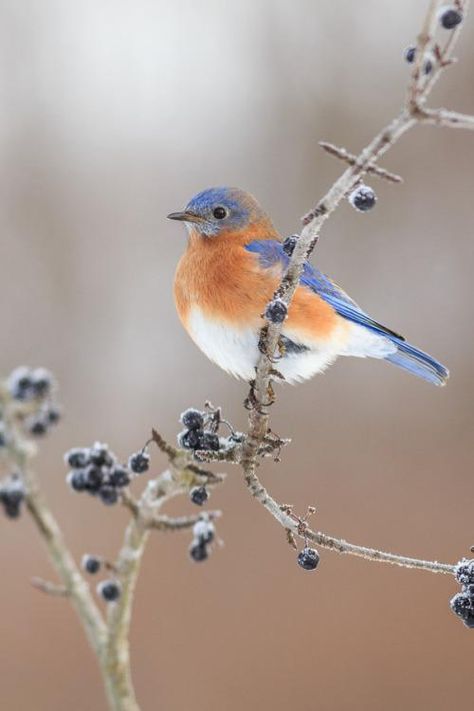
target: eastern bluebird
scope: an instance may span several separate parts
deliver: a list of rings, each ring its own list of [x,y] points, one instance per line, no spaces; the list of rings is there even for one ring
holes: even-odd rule
[[[218,187],[208,189],[196,195],[182,212],[171,213],[168,218],[185,222],[189,237],[188,248],[178,264],[174,286],[175,300],[179,316],[185,328],[198,346],[212,361],[231,374],[249,381],[254,377],[259,353],[258,345],[263,313],[278,285],[289,260],[281,239],[268,216],[251,195],[237,188]],[[447,369],[433,358],[409,344],[399,335],[370,318],[348,295],[327,277],[307,262],[282,328],[281,355],[277,368],[287,381],[292,383],[304,380],[325,369],[340,355],[383,359],[436,385],[444,385],[449,375]]]

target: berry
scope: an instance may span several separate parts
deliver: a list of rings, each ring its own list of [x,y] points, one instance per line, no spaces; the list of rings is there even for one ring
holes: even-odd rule
[[[47,433],[48,429],[48,423],[43,416],[39,414],[28,419],[26,423],[26,427],[29,432],[34,436],[43,436]]]
[[[197,562],[201,562],[207,559],[209,555],[208,551],[207,546],[199,541],[193,541],[189,549],[189,554],[193,561]]]
[[[78,469],[82,468],[86,466],[90,463],[90,450],[86,448],[74,448],[65,453],[65,461],[70,467],[74,469]]]
[[[425,75],[430,74],[433,68],[433,63],[430,59],[426,59],[423,66],[423,71]]]
[[[464,619],[473,614],[473,610],[471,604],[471,598],[464,593],[458,593],[450,600],[450,606],[453,612],[457,615]]]
[[[113,486],[105,485],[99,489],[99,495],[102,502],[106,505],[114,505],[118,500],[118,492]]]
[[[118,488],[127,486],[130,482],[130,476],[128,471],[125,467],[119,466],[117,466],[112,469],[108,479],[111,486],[120,487]]]
[[[185,449],[192,449],[190,450],[200,449],[201,439],[202,441],[203,434],[202,430],[186,430],[178,435],[178,441],[179,445]]]
[[[298,554],[297,561],[300,566],[306,570],[313,570],[317,567],[320,558],[318,553],[314,548],[306,547]]]
[[[198,448],[199,450],[210,451],[218,451],[220,447],[219,437],[215,433],[204,432],[201,437]]]
[[[467,585],[474,584],[474,560],[462,559],[457,565],[455,569],[455,577],[458,582],[463,585]]]
[[[291,257],[299,237],[300,236],[296,234],[290,236],[285,239],[282,246],[284,251],[287,255]]]
[[[0,490],[0,500],[4,507],[5,514],[10,518],[18,518],[21,510],[21,505],[25,497],[25,490],[22,482],[19,478],[15,477],[5,481]]]
[[[96,574],[100,570],[101,566],[101,560],[97,557],[89,554],[85,554],[82,559],[81,563],[82,567],[87,573],[92,574]]]
[[[11,396],[15,399],[23,401],[34,399],[34,394],[32,377],[32,373],[31,369],[24,366],[22,366],[15,369],[10,375],[7,382],[7,386]]]
[[[114,602],[120,597],[121,593],[121,587],[120,583],[114,580],[106,580],[100,582],[97,587],[97,591],[100,596],[107,602]]]
[[[90,451],[90,461],[99,466],[111,466],[114,462],[114,457],[109,451],[108,445],[97,442],[93,445]]]
[[[438,16],[440,24],[444,29],[451,30],[455,28],[459,24],[463,21],[463,16],[461,12],[454,7],[450,6],[444,6],[440,8]]]
[[[412,46],[410,46],[405,50],[404,55],[405,60],[409,63],[413,63],[415,59],[416,53],[416,47]]]
[[[86,468],[85,473],[86,488],[89,492],[93,493],[97,493],[103,483],[104,475],[101,468],[93,464],[91,464]]]
[[[203,545],[210,544],[214,540],[215,534],[215,528],[212,522],[208,520],[200,519],[202,520],[197,521],[193,527],[194,540]]]
[[[54,425],[58,423],[61,418],[61,412],[59,408],[51,404],[46,411],[46,417],[49,424]]]
[[[87,487],[86,474],[85,470],[81,469],[75,469],[68,473],[67,482],[74,491],[79,492],[85,491]]]
[[[48,395],[52,388],[53,380],[52,374],[44,368],[38,368],[33,370],[31,374],[32,388],[34,392],[35,397],[39,398],[43,398]]]
[[[267,306],[265,312],[265,317],[270,321],[275,324],[281,323],[286,319],[288,312],[288,308],[285,302],[281,299],[277,298],[270,302]]]
[[[150,455],[146,452],[142,451],[131,455],[128,461],[129,468],[136,474],[140,474],[145,472],[149,469]]]
[[[208,490],[203,486],[198,487],[194,487],[190,492],[190,498],[193,503],[201,507],[209,497]]]
[[[198,410],[193,408],[189,408],[180,415],[180,420],[184,427],[188,430],[196,430],[203,429],[204,423],[204,418],[202,413]]]
[[[377,199],[374,191],[369,187],[365,185],[361,185],[350,194],[348,199],[351,205],[358,211],[365,212],[373,208]]]

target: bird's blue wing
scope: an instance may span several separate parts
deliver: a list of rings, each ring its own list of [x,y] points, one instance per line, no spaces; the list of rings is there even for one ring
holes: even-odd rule
[[[363,326],[374,332],[387,337],[403,341],[403,337],[373,320],[341,289],[324,274],[312,266],[309,262],[305,262],[302,274],[300,278],[300,284],[309,288],[335,309],[337,313],[348,320]],[[270,268],[280,264],[283,270],[287,268],[289,261],[289,257],[284,250],[282,243],[275,240],[256,240],[246,245],[246,250],[258,254],[260,265],[264,268]]]

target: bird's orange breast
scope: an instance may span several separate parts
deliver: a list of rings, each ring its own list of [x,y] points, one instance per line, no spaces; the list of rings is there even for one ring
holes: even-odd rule
[[[226,323],[235,328],[260,328],[262,324],[262,314],[282,278],[281,266],[270,269],[262,269],[257,254],[245,250],[245,244],[252,240],[246,229],[244,237],[237,233],[221,234],[215,237],[207,238],[191,235],[188,247],[177,267],[174,286],[175,300],[180,318],[186,328],[191,308],[198,307],[207,318]],[[303,340],[326,340],[341,324],[341,320],[332,307],[307,287],[298,287],[290,307],[283,329],[299,334]]]

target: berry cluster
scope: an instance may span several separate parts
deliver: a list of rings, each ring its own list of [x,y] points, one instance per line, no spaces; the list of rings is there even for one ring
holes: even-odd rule
[[[25,431],[29,434],[36,437],[45,435],[51,427],[57,424],[61,416],[60,411],[54,399],[55,382],[51,373],[43,368],[31,368],[23,366],[17,368],[11,373],[6,382],[6,389],[12,401],[16,404],[15,415],[21,422]],[[4,428],[0,432],[0,446],[6,443],[6,434]]]
[[[190,408],[181,414],[180,420],[185,429],[178,435],[178,442],[179,446],[187,450],[200,451],[218,451],[221,447],[221,442],[216,430],[215,419],[207,413],[193,408]]]
[[[204,516],[194,524],[193,531],[193,538],[189,550],[189,554],[192,560],[196,562],[201,562],[205,560],[209,557],[211,545],[215,538],[215,528],[212,522]]]
[[[96,442],[91,448],[73,448],[65,454],[65,461],[72,468],[67,477],[67,481],[72,489],[77,492],[86,492],[101,499],[104,504],[113,506],[119,499],[119,490],[129,485],[134,474],[141,474],[149,469],[149,455],[145,450],[134,454],[129,458],[128,467],[118,463],[116,456],[111,452],[106,444]]]
[[[362,184],[352,191],[348,197],[349,202],[357,211],[364,212],[371,210],[375,205],[377,199],[375,193],[372,188]]]
[[[306,546],[300,551],[297,557],[297,562],[303,569],[311,571],[315,569],[318,565],[320,558],[319,554],[316,549]]]
[[[474,560],[463,559],[457,565],[455,571],[456,580],[461,584],[462,590],[453,597],[450,602],[450,606],[453,612],[461,618],[466,626],[470,628],[474,628]]]
[[[10,518],[18,518],[21,512],[21,506],[25,498],[25,491],[23,483],[19,476],[13,475],[1,483],[0,488],[0,502],[3,506],[5,515]]]

